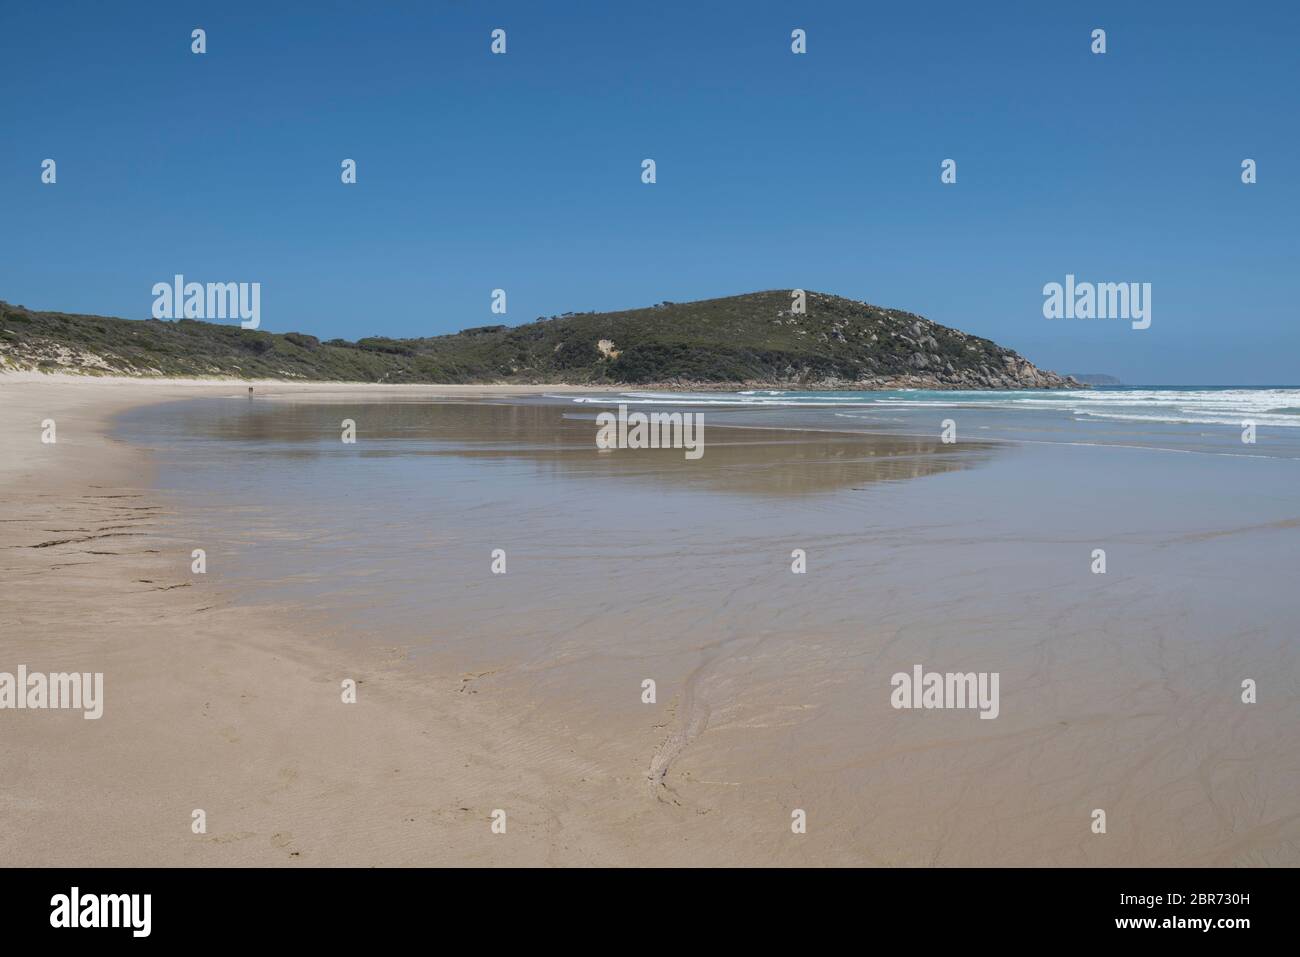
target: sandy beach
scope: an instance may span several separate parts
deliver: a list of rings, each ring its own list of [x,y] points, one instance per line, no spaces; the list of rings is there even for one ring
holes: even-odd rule
[[[548,389],[293,385],[228,382],[98,379],[25,374],[0,376],[0,546],[5,587],[0,668],[104,673],[104,717],[88,722],[76,711],[0,712],[0,857],[15,865],[941,865],[1294,864],[1300,861],[1295,654],[1285,636],[1287,598],[1271,571],[1296,534],[1287,499],[1266,490],[1208,514],[1198,505],[1246,467],[1284,489],[1290,463],[1215,458],[1173,474],[1168,457],[1129,449],[950,448],[931,440],[719,428],[698,468],[669,457],[598,454],[589,423],[514,401]],[[890,707],[889,675],[916,664],[1001,672],[1001,714],[986,722],[972,712],[904,713]],[[371,445],[345,459],[301,449],[305,437],[336,427],[340,403],[352,406]],[[1087,555],[1102,540],[1116,565],[1105,579],[1087,574]],[[487,554],[498,538],[509,547],[511,574],[490,576]],[[1242,676],[1264,679],[1260,705],[1239,703]],[[198,576],[189,568],[196,541],[209,548],[214,569]],[[114,437],[114,417],[131,411],[129,430],[157,448]],[[1099,484],[1109,490],[1110,512],[1079,506]],[[811,574],[790,575],[791,548],[808,548]],[[1095,807],[1110,815],[1107,835],[1089,830]],[[653,707],[639,697],[647,674],[659,684]],[[203,444],[168,446],[163,426]],[[792,811],[807,812],[808,833],[791,833]],[[44,419],[56,421],[57,443],[40,442]],[[343,680],[357,681],[357,703],[342,703]],[[494,811],[506,811],[507,833],[493,833]],[[193,811],[205,812],[206,832],[192,831]]]
[[[177,537],[176,518],[150,493],[148,456],[105,437],[109,416],[135,404],[245,392],[248,383],[119,380],[14,374],[0,376],[0,544],[6,590],[1,625],[5,665],[105,673],[105,716],[88,722],[77,712],[6,711],[0,747],[0,858],[12,865],[364,865],[618,862],[629,850],[592,830],[579,847],[568,844],[559,821],[579,800],[573,793],[585,769],[527,728],[527,712],[461,692],[461,675],[413,675],[381,653],[366,661],[324,651],[283,623],[243,609],[190,573],[190,547]],[[368,387],[273,385],[275,391],[340,397]],[[531,391],[452,387],[403,390],[426,395],[481,395]],[[490,813],[499,807],[509,808],[507,835],[492,835]],[[358,681],[358,704],[342,706],[340,683],[346,676]],[[49,417],[57,423],[57,444],[41,445],[40,422]],[[207,812],[207,834],[191,833],[193,810]]]

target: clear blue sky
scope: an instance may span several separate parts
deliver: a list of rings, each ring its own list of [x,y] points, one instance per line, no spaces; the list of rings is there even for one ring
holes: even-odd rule
[[[905,309],[1003,343],[1058,371],[1107,372],[1141,383],[1297,383],[1300,178],[1300,5],[1207,3],[518,2],[114,3],[2,3],[0,11],[0,298],[30,307],[146,318],[153,284],[181,272],[194,281],[261,281],[263,328],[338,337],[430,335],[492,322],[490,290],[507,289],[510,324],[565,311],[606,310],[796,286]],[[1153,283],[1153,326],[1043,319],[1041,286],[1070,272],[1082,279]],[[508,54],[488,53],[492,28],[508,30]],[[342,159],[358,160],[358,185],[339,183]],[[792,28],[808,30],[808,54],[790,53]],[[1259,184],[1241,185],[1240,162],[1257,160]],[[939,183],[942,159],[958,161],[957,185]],[[41,185],[40,162],[57,159],[58,184]],[[1107,29],[1108,53],[1089,52],[1092,28]],[[208,53],[190,53],[192,28],[207,29]],[[640,183],[640,161],[656,159],[658,183]]]

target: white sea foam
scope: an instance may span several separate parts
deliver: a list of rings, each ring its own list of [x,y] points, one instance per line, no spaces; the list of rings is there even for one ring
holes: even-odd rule
[[[1135,389],[1040,391],[929,392],[920,390],[900,390],[885,392],[806,392],[771,390],[707,393],[627,392],[617,396],[563,396],[580,404],[689,405],[746,408],[825,408],[875,410],[934,409],[967,409],[1065,413],[1079,420],[1230,426],[1238,426],[1248,420],[1260,425],[1300,428],[1300,388]]]

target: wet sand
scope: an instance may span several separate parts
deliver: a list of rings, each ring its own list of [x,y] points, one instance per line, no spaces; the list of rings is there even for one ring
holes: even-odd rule
[[[0,378],[3,577],[21,583],[3,602],[4,669],[105,671],[106,717],[90,723],[76,713],[0,711],[1,856],[23,864],[484,864],[1251,865],[1300,863],[1300,708],[1287,576],[1296,533],[1290,462],[1231,461],[1124,450],[968,445],[956,449],[918,438],[716,428],[699,463],[657,452],[596,451],[590,423],[489,390],[258,386],[280,397],[247,403],[243,385]],[[919,663],[940,671],[1000,671],[1003,701],[996,721],[969,712],[891,709],[889,676]],[[359,446],[344,449],[330,433],[343,413],[358,420]],[[109,438],[112,414],[128,408],[128,444]],[[1088,573],[1090,551],[1103,545],[1112,565],[1104,577]],[[196,541],[209,549],[210,574],[189,574]],[[1239,702],[1242,677],[1260,680],[1260,703]],[[58,446],[39,444],[39,421],[58,420]],[[340,703],[341,678],[360,680],[358,704]],[[508,552],[509,574],[490,574],[491,548]],[[808,574],[790,574],[792,548],[808,551]],[[190,833],[191,809],[207,810],[208,834]],[[199,395],[215,402],[161,408],[150,403]],[[808,833],[791,834],[791,810],[807,811]],[[1091,833],[1093,808],[1107,810],[1107,834]],[[490,814],[507,811],[507,834],[491,833]],[[646,677],[657,681],[657,702],[641,702]]]

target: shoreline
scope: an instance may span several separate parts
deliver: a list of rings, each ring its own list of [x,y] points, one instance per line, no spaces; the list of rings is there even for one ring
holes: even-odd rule
[[[746,390],[775,390],[791,392],[876,392],[899,391],[980,392],[1017,391],[1043,392],[1086,391],[1095,386],[1077,382],[1042,386],[973,386],[968,383],[947,383],[931,376],[912,375],[852,382],[840,379],[799,382],[756,380],[730,381],[677,381],[638,383],[601,382],[591,383],[443,383],[284,379],[250,379],[233,377],[135,376],[73,372],[66,369],[44,372],[34,368],[0,365],[0,379],[10,378],[16,381],[36,381],[47,379],[75,381],[150,382],[196,385],[202,384],[259,385],[266,387],[323,388],[330,390],[357,388],[376,388],[396,390],[453,390],[452,394],[478,395],[481,390],[490,390],[497,394],[527,395],[547,391],[608,392],[619,393],[648,391],[719,392],[738,392]]]

